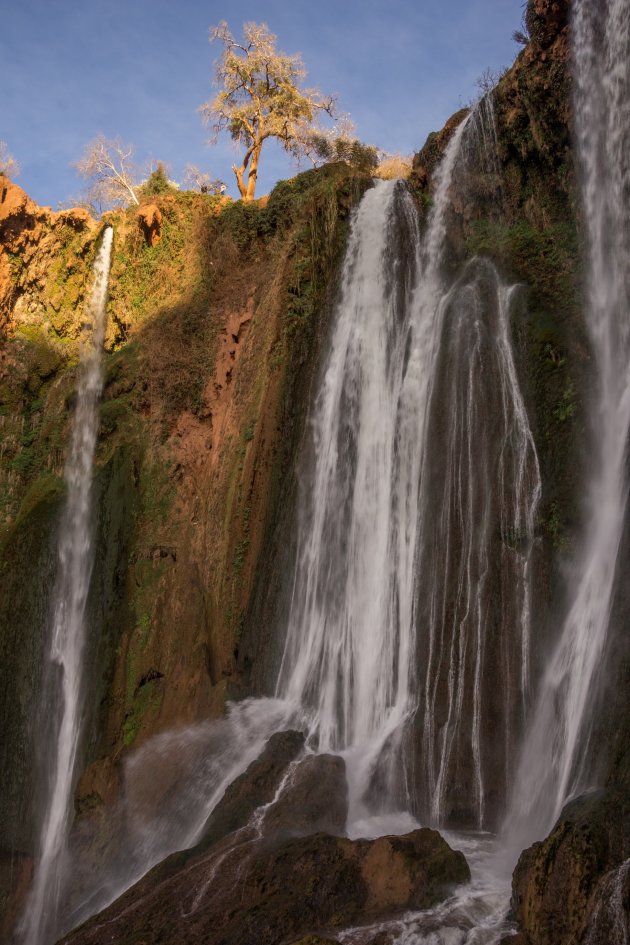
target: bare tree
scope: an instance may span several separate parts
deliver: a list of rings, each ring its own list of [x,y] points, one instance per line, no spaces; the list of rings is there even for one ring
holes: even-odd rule
[[[109,139],[100,134],[86,145],[82,158],[74,164],[79,175],[88,182],[87,195],[90,202],[105,209],[139,203],[137,192],[139,173],[133,162],[133,147],[122,143],[119,138]]]
[[[186,164],[184,171],[183,188],[189,190],[195,190],[199,192],[213,195],[217,195],[222,193],[226,190],[226,186],[224,182],[218,179],[212,179],[208,173],[201,171],[196,165],[190,164]]]
[[[20,174],[20,166],[9,151],[7,143],[4,141],[0,141],[0,175],[3,175],[7,177],[14,177]]]
[[[224,47],[215,68],[215,82],[221,88],[215,98],[202,104],[200,110],[204,121],[212,126],[214,142],[222,131],[228,131],[233,140],[245,149],[241,163],[232,167],[242,199],[248,201],[254,199],[261,150],[267,138],[276,138],[286,150],[296,156],[302,152],[310,129],[315,125],[320,114],[334,115],[334,97],[324,97],[318,90],[300,88],[305,71],[299,55],[289,56],[276,50],[277,38],[265,24],[245,23],[243,28],[244,40],[238,43],[231,33],[226,22],[222,22],[210,30],[210,42],[218,41]]]

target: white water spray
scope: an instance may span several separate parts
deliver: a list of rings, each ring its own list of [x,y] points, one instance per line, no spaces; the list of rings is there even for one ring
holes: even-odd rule
[[[356,214],[348,248],[331,350],[313,416],[314,472],[302,504],[298,552],[286,646],[276,692],[305,713],[311,737],[322,751],[341,751],[346,758],[350,789],[350,822],[369,813],[409,808],[401,756],[405,727],[416,707],[413,682],[416,646],[415,576],[419,511],[419,484],[425,444],[425,426],[437,335],[439,270],[445,234],[449,184],[465,125],[461,125],[451,140],[444,160],[422,255],[416,209],[407,188],[397,182],[378,182],[364,198]]]
[[[49,752],[46,806],[41,832],[33,886],[27,901],[21,932],[23,945],[42,945],[56,932],[58,899],[64,872],[64,861],[82,717],[82,658],[84,650],[86,605],[93,564],[92,487],[93,462],[98,428],[98,403],[102,388],[102,348],[105,328],[107,292],[113,231],[109,226],[105,231],[94,265],[94,280],[88,312],[92,325],[91,338],[82,352],[75,413],[72,421],[70,449],[65,469],[67,496],[61,524],[59,543],[59,570],[54,595],[54,607],[50,642],[47,657],[46,709],[60,714],[54,744],[43,748]]]
[[[596,368],[596,390],[592,421],[595,467],[591,477],[586,535],[572,585],[574,596],[558,645],[547,669],[515,782],[516,790],[507,828],[517,831],[520,846],[547,833],[569,797],[586,786],[580,781],[581,757],[588,740],[588,717],[593,684],[608,633],[618,553],[627,510],[627,440],[630,427],[630,166],[630,71],[630,6],[626,0],[609,0],[601,5],[588,0],[576,0],[574,10],[575,108],[578,156],[581,169],[588,248],[588,282],[587,321]]]

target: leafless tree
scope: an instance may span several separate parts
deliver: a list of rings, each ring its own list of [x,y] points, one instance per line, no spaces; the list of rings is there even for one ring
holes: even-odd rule
[[[7,143],[4,141],[0,141],[0,175],[3,175],[7,177],[14,177],[20,174],[20,168],[18,163],[9,151]]]
[[[224,192],[226,188],[225,183],[218,179],[213,179],[208,173],[201,171],[198,166],[191,164],[187,164],[184,170],[183,188],[187,190],[194,190],[212,195],[216,195]]]
[[[139,173],[133,161],[133,147],[123,143],[118,139],[109,139],[101,134],[88,143],[81,159],[74,164],[79,175],[88,182],[87,195],[89,201],[103,209],[109,209],[134,203],[139,204],[137,193]]]

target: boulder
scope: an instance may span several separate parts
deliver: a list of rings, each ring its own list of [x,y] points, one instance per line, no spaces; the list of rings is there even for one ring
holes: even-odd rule
[[[340,756],[326,755],[311,755],[299,762],[290,773],[282,792],[277,800],[266,812],[263,823],[263,833],[267,837],[273,834],[284,837],[299,836],[320,832],[341,835],[345,833],[348,809],[348,792],[344,761]]]
[[[408,910],[428,908],[447,896],[454,885],[468,881],[471,876],[463,854],[452,850],[438,832],[423,827],[407,835],[355,841],[321,833],[272,845],[264,840],[228,848],[222,845],[190,859],[167,877],[154,870],[103,912],[63,939],[64,945],[98,945],[109,940],[124,945],[141,942],[145,945],[179,945],[182,941],[207,945],[275,945],[363,922],[393,917]]]
[[[296,731],[286,731],[276,733],[270,737],[262,753],[245,771],[228,786],[222,798],[212,812],[203,831],[200,847],[206,849],[231,833],[245,827],[257,809],[272,802],[278,790],[287,768],[304,748],[304,734]]]

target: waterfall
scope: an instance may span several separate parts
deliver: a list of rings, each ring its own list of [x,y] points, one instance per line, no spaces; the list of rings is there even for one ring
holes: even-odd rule
[[[618,554],[627,508],[627,439],[630,426],[630,204],[630,73],[630,7],[627,0],[609,0],[595,5],[591,0],[575,0],[573,28],[576,138],[587,232],[588,265],[587,323],[597,372],[592,418],[593,469],[588,494],[588,515],[583,544],[571,584],[572,600],[557,646],[544,677],[516,779],[510,819],[523,844],[547,833],[569,796],[586,787],[580,773],[588,736],[589,710],[594,681],[608,632]]]
[[[406,187],[398,182],[379,182],[366,194],[356,214],[344,265],[341,290],[330,353],[312,418],[314,471],[303,493],[297,558],[285,649],[276,694],[304,712],[312,740],[323,750],[345,754],[350,784],[351,820],[380,807],[409,809],[400,756],[405,730],[417,703],[414,694],[416,635],[415,580],[420,474],[425,443],[424,431],[436,341],[438,286],[449,186],[465,125],[460,125],[446,152],[422,253],[415,205]]]
[[[482,828],[496,816],[486,816],[485,769],[505,792],[529,682],[531,571],[536,513],[541,491],[537,456],[519,384],[510,339],[512,315],[520,299],[518,288],[504,285],[490,261],[474,260],[449,292],[445,285],[446,235],[454,174],[474,150],[483,169],[496,170],[496,132],[490,103],[486,100],[453,134],[437,176],[433,205],[424,237],[420,240],[414,204],[404,185],[380,182],[363,199],[351,233],[331,349],[312,419],[313,472],[303,491],[298,548],[286,644],[276,695],[303,709],[313,743],[321,750],[344,753],[350,780],[351,814],[365,829],[368,812],[415,809],[439,825],[453,819],[447,785],[456,771],[474,801],[459,817]],[[482,733],[501,725],[500,745],[482,746]],[[473,774],[468,784],[460,773],[469,755]],[[494,678],[496,692],[483,693]]]
[[[123,826],[110,863],[83,870],[65,924],[75,925],[100,909],[171,852],[198,843],[210,813],[229,783],[258,755],[270,734],[287,727],[305,730],[309,750],[343,755],[349,783],[348,835],[373,836],[412,829],[419,821],[457,822],[447,782],[455,775],[457,754],[472,761],[466,826],[490,824],[489,783],[504,784],[522,722],[523,696],[529,686],[530,604],[536,511],[540,494],[539,468],[511,346],[512,321],[522,313],[522,292],[504,283],[490,260],[473,259],[454,280],[449,272],[449,228],[455,178],[460,172],[464,186],[469,161],[496,168],[496,134],[489,104],[482,111],[461,123],[452,136],[435,177],[431,208],[422,229],[413,197],[404,182],[376,181],[353,214],[328,349],[311,413],[301,474],[295,565],[289,581],[289,603],[283,621],[284,640],[273,699],[250,699],[229,706],[225,719],[157,736],[126,761],[123,806],[112,819]],[[494,930],[506,911],[507,885],[482,868],[482,880],[458,900],[451,926],[458,929],[483,913]],[[473,859],[488,859],[488,843],[459,839]],[[164,799],[151,801],[157,784],[169,784]]]
[[[410,301],[417,265],[418,227],[416,210],[409,192],[398,182],[379,182],[365,195],[355,218],[344,267],[342,289],[329,357],[312,419],[314,470],[302,503],[298,557],[289,617],[287,642],[276,693],[306,712],[311,735],[322,751],[352,751],[370,769],[390,738],[397,738],[413,705],[410,692],[414,630],[413,591],[419,455],[418,419],[423,417],[422,395],[410,380],[421,359],[417,326],[412,322]]]
[[[67,491],[59,538],[59,570],[53,598],[53,614],[42,698],[43,713],[55,724],[54,738],[40,746],[46,768],[46,805],[42,823],[33,885],[27,901],[20,931],[24,945],[38,945],[49,940],[56,930],[58,900],[63,877],[67,834],[70,819],[83,704],[82,679],[82,660],[86,630],[85,620],[87,599],[93,563],[92,478],[95,447],[98,430],[98,403],[102,388],[102,347],[105,329],[107,293],[113,230],[106,227],[94,264],[94,282],[88,308],[92,337],[82,350],[75,412],[72,422],[70,447],[64,473]]]
[[[585,945],[595,945],[607,941],[616,945],[630,945],[630,929],[627,922],[627,913],[624,903],[630,891],[630,860],[626,860],[619,868],[608,873],[600,881],[594,892],[592,913],[582,939]]]
[[[423,685],[421,769],[434,823],[461,822],[488,827],[498,811],[487,811],[488,780],[492,782],[492,793],[504,797],[522,720],[522,695],[527,692],[529,676],[531,593],[535,523],[541,488],[537,456],[517,376],[510,339],[511,319],[519,300],[519,287],[504,285],[490,260],[473,259],[442,302],[443,326],[435,373],[428,441],[440,460],[427,463],[422,508],[422,551],[419,561],[421,652]],[[466,799],[455,801],[455,792]]]

